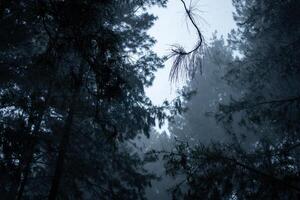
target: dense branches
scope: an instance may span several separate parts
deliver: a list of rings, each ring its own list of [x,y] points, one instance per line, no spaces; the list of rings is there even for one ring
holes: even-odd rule
[[[232,139],[229,143],[218,142],[207,145],[201,145],[206,141],[194,142],[179,142],[175,150],[165,154],[168,172],[173,176],[183,175],[184,180],[174,188],[173,193],[177,196],[188,199],[202,198],[212,199],[299,199],[299,160],[299,127],[299,107],[299,60],[300,56],[299,45],[299,1],[244,1],[234,0],[233,3],[236,9],[235,19],[239,28],[230,34],[229,43],[233,49],[238,50],[239,56],[228,63],[223,77],[228,86],[222,89],[228,96],[225,101],[218,101],[218,109],[214,111],[216,119]],[[175,124],[176,133],[180,135],[187,133],[187,138],[201,133],[201,127],[197,129],[193,127],[197,119],[203,121],[200,117],[191,118],[188,114],[183,117],[183,127]],[[192,100],[189,104],[193,113],[196,108],[197,102]],[[199,96],[204,95],[202,91]]]
[[[153,177],[141,168],[143,163],[136,154],[131,156],[125,142],[142,133],[149,136],[150,127],[154,125],[157,114],[163,116],[161,109],[154,107],[144,93],[144,87],[152,84],[155,70],[162,66],[162,60],[151,50],[154,40],[145,33],[152,25],[155,18],[144,10],[149,6],[156,5],[164,6],[167,1],[50,1],[45,1],[5,1],[1,6],[0,26],[5,28],[0,30],[1,40],[0,60],[1,70],[0,101],[1,109],[0,154],[1,184],[0,188],[2,197],[9,199],[56,199],[60,198],[67,199],[77,198],[84,199],[96,198],[109,199],[144,199],[144,189]],[[135,60],[130,58],[135,55]]]

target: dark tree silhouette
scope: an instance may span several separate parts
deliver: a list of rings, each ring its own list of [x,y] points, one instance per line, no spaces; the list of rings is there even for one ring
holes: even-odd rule
[[[254,1],[234,0],[233,3],[236,9],[235,16],[238,28],[230,34],[229,43],[240,54],[228,66],[224,77],[228,84],[234,91],[238,91],[239,95],[234,95],[225,102],[220,102],[215,115],[217,121],[224,127],[224,131],[232,137],[232,142],[228,143],[217,142],[206,145],[199,143],[192,145],[179,141],[174,152],[156,152],[165,155],[167,163],[166,168],[168,173],[175,176],[183,176],[183,181],[178,183],[173,189],[173,199],[299,199],[300,190],[299,165],[299,79],[299,62],[300,54],[299,47],[299,1],[294,0],[288,1]],[[254,141],[248,139],[254,135]],[[186,129],[182,129],[183,135]]]
[[[1,122],[0,167],[1,181],[0,192],[3,199],[98,199],[144,199],[144,189],[154,177],[143,169],[143,161],[126,147],[126,142],[139,134],[149,135],[150,127],[154,125],[157,117],[161,121],[164,116],[161,109],[152,105],[150,100],[145,96],[144,87],[152,85],[155,69],[163,66],[163,60],[150,50],[155,41],[146,32],[156,18],[145,11],[147,7],[155,5],[165,6],[166,0],[134,1],[70,1],[23,1],[1,1],[0,32],[0,59],[1,81],[0,90]]]

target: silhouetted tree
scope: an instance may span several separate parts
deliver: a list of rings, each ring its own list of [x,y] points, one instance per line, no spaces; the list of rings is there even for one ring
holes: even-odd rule
[[[232,32],[229,39],[230,45],[240,54],[226,69],[225,79],[232,88],[241,94],[232,97],[229,102],[220,103],[216,118],[223,126],[225,131],[232,136],[232,142],[226,144],[218,142],[207,145],[197,144],[193,146],[187,143],[178,142],[174,151],[170,152],[156,152],[165,154],[167,162],[167,172],[175,176],[183,174],[185,178],[173,188],[173,199],[299,199],[300,190],[299,165],[299,99],[299,60],[300,56],[299,45],[299,14],[300,2],[295,0],[287,1],[281,1],[233,0],[236,9],[235,18],[238,26],[237,30]],[[248,137],[254,134],[256,138],[254,143],[249,143]]]
[[[143,163],[137,155],[132,155],[124,143],[138,134],[149,135],[150,127],[155,124],[155,119],[161,120],[165,116],[158,107],[153,106],[144,93],[144,86],[151,86],[154,76],[153,72],[162,65],[162,60],[151,50],[154,40],[145,33],[152,25],[156,17],[146,12],[146,8],[153,5],[165,6],[166,0],[126,1],[90,1],[54,1],[50,0],[36,1],[2,1],[0,7],[0,47],[0,55],[1,85],[0,89],[1,121],[0,168],[1,184],[0,188],[1,196],[6,199],[78,199],[92,199],[96,198],[107,199],[143,199],[145,187],[153,177],[142,168]]]

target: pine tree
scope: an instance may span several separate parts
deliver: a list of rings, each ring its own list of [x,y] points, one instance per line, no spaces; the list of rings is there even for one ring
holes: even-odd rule
[[[235,90],[240,91],[240,94],[231,98],[229,102],[220,103],[216,118],[224,127],[225,131],[232,136],[233,141],[229,143],[212,143],[208,145],[197,144],[193,146],[179,142],[175,150],[165,155],[167,159],[167,171],[176,176],[184,174],[185,178],[173,188],[174,199],[299,199],[299,115],[299,48],[299,1],[264,1],[248,0],[242,1],[234,0],[233,3],[236,8],[235,19],[239,28],[230,35],[229,42],[240,54],[228,67],[225,78],[230,86]],[[254,142],[249,144],[248,137],[254,134],[256,138]],[[245,148],[245,140],[248,144]]]
[[[154,77],[153,71],[162,66],[162,60],[151,50],[154,40],[145,33],[152,25],[155,17],[145,11],[148,6],[159,5],[164,6],[167,1],[89,1],[20,1],[1,3],[0,27],[7,27],[0,30],[1,40],[0,62],[1,66],[1,175],[1,195],[10,199],[39,199],[43,198],[54,199],[62,198],[67,199],[79,198],[86,199],[92,198],[113,199],[143,199],[145,187],[153,177],[141,168],[143,164],[137,155],[131,155],[123,143],[139,134],[149,135],[150,127],[155,124],[156,115],[162,116],[161,111],[152,105],[150,100],[145,96],[144,87],[151,85]]]
[[[183,89],[183,93],[191,93],[193,94],[191,98],[184,102],[183,106],[187,108],[187,111],[180,116],[178,116],[173,124],[170,124],[170,132],[176,136],[178,140],[188,142],[191,144],[197,144],[198,142],[207,143],[213,140],[218,141],[225,141],[229,139],[226,135],[221,126],[217,124],[214,118],[214,114],[218,109],[219,102],[220,103],[228,102],[233,93],[224,79],[225,72],[227,67],[233,60],[232,52],[230,48],[225,45],[223,38],[217,38],[216,33],[212,39],[211,43],[209,45],[204,51],[202,62],[203,67],[202,72],[198,71],[194,78],[189,81],[187,85]]]

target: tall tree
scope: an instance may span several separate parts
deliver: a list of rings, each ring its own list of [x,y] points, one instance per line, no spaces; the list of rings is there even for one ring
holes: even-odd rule
[[[163,116],[160,110],[152,105],[149,99],[145,97],[144,87],[151,85],[154,77],[153,73],[158,67],[162,67],[162,62],[151,49],[155,41],[145,33],[152,25],[155,17],[145,11],[148,6],[156,5],[165,6],[166,0],[128,1],[47,1],[4,1],[1,5],[0,25],[6,29],[0,29],[1,41],[0,61],[1,67],[1,176],[1,192],[6,199],[38,199],[47,197],[49,199],[92,198],[113,199],[144,199],[144,187],[152,177],[142,169],[142,161],[136,156],[130,154],[124,144],[125,140],[132,139],[139,133],[149,134],[150,127],[154,125],[156,116]]]
[[[178,116],[174,122],[170,124],[170,130],[179,140],[195,144],[199,142],[207,143],[213,140],[216,141],[224,141],[228,140],[228,136],[226,136],[225,132],[219,124],[218,125],[214,118],[214,114],[218,109],[219,102],[228,102],[231,95],[233,95],[233,92],[224,79],[224,77],[227,67],[233,61],[232,50],[226,45],[222,37],[218,39],[216,33],[215,33],[210,44],[205,48],[202,61],[203,68],[202,71],[198,71],[193,79],[189,80],[188,84],[183,89],[183,93],[189,93],[193,94],[190,99],[184,102],[183,106],[187,108],[187,111],[180,116]]]
[[[209,145],[199,144],[193,147],[185,143],[179,143],[174,151],[167,154],[167,169],[170,173],[183,174],[187,177],[174,188],[174,198],[197,199],[205,198],[210,199],[299,199],[300,188],[299,167],[299,62],[299,27],[299,1],[294,0],[288,1],[259,1],[255,0],[247,1],[234,0],[233,3],[236,8],[235,19],[239,28],[231,34],[230,43],[241,54],[229,67],[225,77],[231,87],[240,91],[239,95],[220,105],[216,117],[224,126],[225,130],[233,136],[233,142],[227,144],[221,143],[213,143]],[[244,141],[242,135],[246,137],[253,134],[258,138],[250,147],[245,148],[243,144]]]

